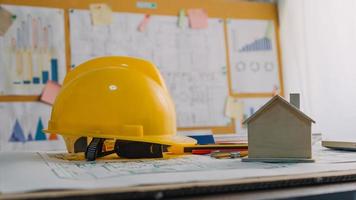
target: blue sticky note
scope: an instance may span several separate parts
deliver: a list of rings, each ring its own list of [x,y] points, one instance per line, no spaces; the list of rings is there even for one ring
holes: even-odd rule
[[[209,134],[211,135],[192,135],[188,137],[190,137],[196,139],[198,144],[201,145],[211,144],[215,144],[215,141],[213,135]]]

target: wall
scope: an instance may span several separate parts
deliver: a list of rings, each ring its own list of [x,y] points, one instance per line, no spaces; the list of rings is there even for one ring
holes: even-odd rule
[[[301,92],[301,103],[302,109],[314,119],[318,123],[314,125],[313,132],[321,132],[324,139],[356,139],[356,108],[355,104],[356,100],[356,14],[356,1],[350,0],[339,1],[335,0],[312,0],[314,1],[302,0],[297,1],[289,0],[282,0],[278,1],[279,13],[282,56],[282,61],[284,68],[285,94],[292,92]]]

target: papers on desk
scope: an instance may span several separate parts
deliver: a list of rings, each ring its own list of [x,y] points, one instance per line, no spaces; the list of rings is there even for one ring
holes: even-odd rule
[[[86,189],[116,187],[126,187],[140,185],[179,183],[198,181],[210,181],[247,178],[289,175],[356,169],[356,152],[348,152],[334,151],[321,147],[319,142],[314,147],[314,156],[316,163],[277,164],[267,163],[249,163],[243,162],[239,159],[227,159],[219,160],[205,156],[190,155],[164,160],[117,160],[119,159],[100,160],[96,162],[74,161],[70,161],[61,159],[60,153],[23,153],[7,152],[0,153],[0,192],[4,193],[21,192],[50,189]]]

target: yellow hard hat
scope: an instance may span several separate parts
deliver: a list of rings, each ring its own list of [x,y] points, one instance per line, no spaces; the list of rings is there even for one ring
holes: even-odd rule
[[[68,142],[75,138],[87,137],[120,141],[128,141],[157,144],[172,146],[176,145],[181,146],[190,146],[196,144],[196,140],[188,137],[180,136],[176,135],[176,117],[175,108],[164,81],[156,67],[150,62],[140,59],[128,57],[116,57],[106,57],[96,58],[86,62],[78,66],[67,74],[60,92],[57,97],[53,105],[52,110],[51,117],[48,123],[48,129],[44,132],[51,133],[55,133],[63,135],[67,144],[67,148],[71,148]],[[97,140],[101,145],[103,144]]]

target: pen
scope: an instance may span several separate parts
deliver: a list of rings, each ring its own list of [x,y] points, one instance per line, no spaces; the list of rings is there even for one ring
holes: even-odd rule
[[[242,148],[238,148],[234,149],[217,149],[219,150],[215,149],[193,149],[191,153],[194,154],[198,155],[202,155],[209,154],[215,151],[226,152],[235,152],[246,151],[246,149]]]
[[[243,144],[238,144],[220,145],[216,144],[208,145],[197,145],[185,147],[183,146],[171,146],[167,148],[169,152],[173,153],[173,154],[192,153],[193,150],[219,150],[238,149],[243,149],[247,150],[248,148],[248,147],[247,143],[241,143]]]
[[[227,152],[215,151],[211,153],[211,157],[219,159],[224,158],[238,158],[247,156],[248,152],[247,151],[243,151]]]

